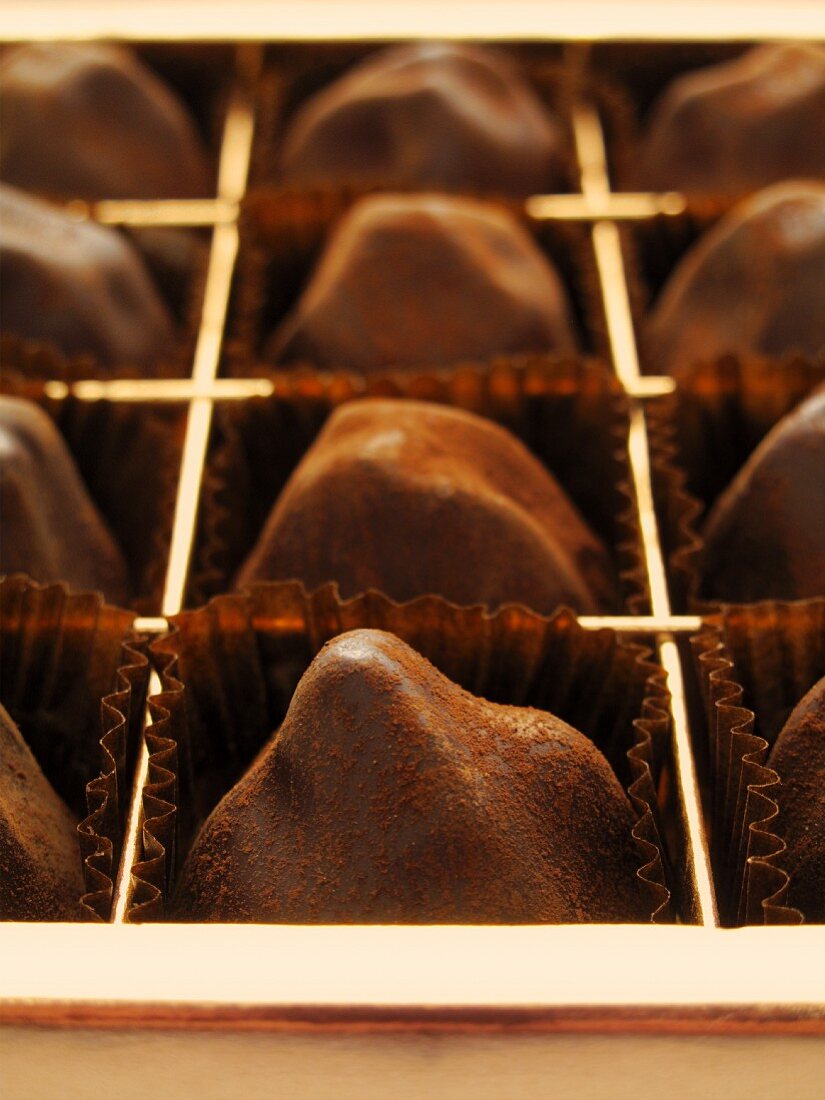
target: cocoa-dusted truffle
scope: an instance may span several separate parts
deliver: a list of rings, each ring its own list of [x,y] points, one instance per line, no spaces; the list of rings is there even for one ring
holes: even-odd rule
[[[79,914],[79,900],[84,887],[81,859],[74,818],[50,785],[6,710],[0,704],[0,920],[75,920]]]
[[[126,48],[96,43],[36,43],[9,50],[0,62],[0,96],[3,102],[3,126],[0,135],[0,178],[19,187],[44,193],[82,198],[181,198],[206,196],[210,184],[207,158],[193,122],[173,92]]]
[[[385,49],[374,54],[307,101],[294,115],[284,137],[279,168],[284,182],[301,186],[369,186],[443,189],[519,195],[556,190],[563,179],[563,141],[560,128],[503,52],[480,47],[448,43],[421,43]]]
[[[282,364],[303,359],[323,368],[344,368],[371,373],[385,369],[434,367],[501,354],[542,351],[575,352],[575,345],[565,292],[557,273],[513,215],[491,204],[438,195],[382,195],[363,198],[347,213],[335,229],[299,301],[270,344],[269,353]]]
[[[587,738],[547,712],[486,702],[457,687],[400,639],[379,630],[356,630],[329,641],[301,679],[281,728],[207,820],[187,860],[173,900],[173,914],[180,919],[320,923],[649,921],[638,874],[639,861],[632,835],[634,815],[627,797],[605,758]]]
[[[800,910],[808,921],[825,922],[825,677],[808,692],[793,711],[772,749],[768,763],[779,775],[781,782],[778,797],[780,813],[775,830],[787,843],[787,852],[782,858],[782,864],[790,875],[788,903]]]
[[[704,530],[703,591],[709,596],[732,602],[749,602],[771,598],[789,600],[825,595],[825,392],[818,392],[786,417],[769,433],[712,508]]]
[[[257,580],[301,579],[310,590],[329,580],[337,581],[345,598],[375,587],[399,602],[432,592],[461,605],[483,604],[493,608],[516,601],[547,614],[563,603],[585,613],[615,606],[615,587],[607,553],[546,468],[509,432],[489,421],[463,411],[415,401],[368,399],[344,404],[335,411],[283,490],[257,543],[236,581],[240,586]]]
[[[3,529],[0,544],[0,573],[24,573],[42,583],[62,581],[79,590],[101,590],[111,602],[123,602],[128,594],[127,571],[121,554],[84,485],[60,433],[48,415],[29,401],[0,397],[0,511]]]
[[[71,218],[59,210],[10,187],[0,186],[0,317],[2,329],[38,341],[53,343],[66,355],[90,354],[103,366],[147,367],[169,352],[174,337],[173,322],[169,312],[150,279],[139,255],[121,234],[112,229]]]
[[[654,108],[642,147],[639,180],[642,186],[654,190],[676,189],[689,193],[740,196],[786,178],[825,179],[825,49],[816,44],[788,44],[761,45],[730,61],[684,75],[671,82]]]
[[[797,351],[813,356],[825,352],[825,184],[790,182],[767,189],[739,205],[699,239],[675,269],[654,306],[644,337],[649,360],[655,370],[679,375],[700,361],[707,362],[726,352],[771,357]]]

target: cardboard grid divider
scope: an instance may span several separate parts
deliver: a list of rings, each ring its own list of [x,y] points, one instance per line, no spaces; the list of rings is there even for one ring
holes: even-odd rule
[[[177,401],[188,409],[187,429],[182,449],[181,474],[161,613],[168,618],[182,609],[197,520],[196,500],[200,499],[213,409],[218,402],[244,402],[252,392],[264,397],[273,392],[276,383],[265,378],[243,378],[234,370],[232,379],[218,380],[222,346],[215,333],[224,338],[239,236],[239,217],[253,145],[257,83],[248,78],[262,72],[263,51],[252,44],[237,48],[235,84],[226,115],[216,200],[213,205],[212,242],[199,335],[193,356],[191,384],[182,383],[172,390],[153,380],[119,380],[84,389],[84,380],[74,378],[68,387],[79,400],[102,396],[127,402],[152,399]],[[584,149],[573,110],[573,135],[584,191],[579,221],[592,234],[599,288],[605,301],[607,346],[615,370],[627,394],[632,409],[630,461],[636,504],[640,514],[647,570],[652,592],[651,616],[615,615],[612,620],[622,634],[652,637],[673,684],[680,688],[681,668],[673,659],[676,636],[697,625],[672,614],[653,506],[653,489],[650,477],[650,447],[639,380],[635,346],[622,327],[622,309],[632,316],[640,299],[633,267],[623,261],[619,234],[615,237],[622,285],[609,284],[610,239],[598,230],[621,225],[624,215],[618,206],[615,219],[609,213],[613,192],[608,176],[603,131],[596,136],[596,148]],[[670,748],[671,782],[685,822],[679,855],[687,864],[688,896],[681,906],[684,919],[711,926],[717,924],[703,829],[700,817],[696,768],[679,690],[674,704],[673,723],[677,734]],[[133,863],[141,858],[143,830],[154,812],[150,796],[143,798],[150,767],[150,755],[144,743],[136,771],[129,825],[115,892],[114,921],[123,921],[137,883],[131,876]],[[167,224],[162,202],[146,204],[144,225]],[[594,215],[587,202],[599,199],[608,214]],[[163,705],[163,697],[155,698],[155,715]],[[55,381],[64,382],[60,377],[43,384],[46,393]],[[237,203],[234,221],[226,210]],[[154,735],[151,724],[146,731],[148,739]],[[670,380],[658,379],[665,390]],[[593,164],[599,165],[594,184]]]

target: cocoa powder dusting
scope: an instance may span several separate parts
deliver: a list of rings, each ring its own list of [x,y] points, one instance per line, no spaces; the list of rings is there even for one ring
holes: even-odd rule
[[[553,477],[521,443],[500,426],[464,411],[411,400],[368,399],[346,403],[333,413],[280,496],[254,550],[236,578],[238,587],[258,580],[301,579],[310,590],[329,580],[337,581],[344,598],[375,587],[399,602],[432,592],[463,605],[517,602],[547,614],[563,603],[587,614],[616,607],[616,585],[607,553]]]
[[[559,274],[518,219],[499,205],[439,194],[380,194],[363,197],[341,218],[294,309],[266,343],[265,356],[285,365],[306,361],[321,369],[343,369],[371,374],[401,369],[428,370],[507,354],[552,352],[575,355],[577,347],[567,295]]]
[[[45,778],[38,764],[6,710],[0,704],[0,920],[70,920],[79,918],[78,900],[83,890],[83,878],[75,820]]]
[[[396,636],[377,630],[356,630],[329,641],[303,676],[280,730],[241,781],[223,799],[201,830],[181,875],[171,906],[174,919],[294,922],[493,922],[646,921],[651,917],[637,876],[638,856],[631,835],[634,813],[610,765],[587,738],[547,712],[490,703],[459,688]]]

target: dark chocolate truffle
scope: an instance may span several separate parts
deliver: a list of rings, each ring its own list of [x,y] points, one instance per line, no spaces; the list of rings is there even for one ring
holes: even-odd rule
[[[0,543],[0,573],[24,573],[42,583],[62,581],[77,590],[101,590],[110,602],[124,602],[128,591],[126,567],[121,554],[84,485],[60,433],[49,416],[31,402],[0,397],[0,513],[3,527]]]
[[[70,920],[79,917],[79,900],[84,888],[81,858],[74,818],[50,785],[6,710],[0,704],[0,920]]]
[[[173,902],[173,914],[180,919],[324,923],[650,921],[637,873],[640,862],[632,836],[635,815],[610,765],[590,740],[549,713],[527,708],[492,704],[461,690],[400,639],[378,630],[356,630],[329,641],[301,679],[281,728],[203,826],[183,870]]]
[[[675,269],[654,306],[645,334],[645,347],[652,368],[678,376],[698,362],[708,362],[729,351],[744,356],[773,357],[796,351],[813,357],[825,352],[825,184],[791,182],[774,186],[740,204],[697,242]]]
[[[774,745],[768,763],[780,776],[781,786],[778,796],[780,815],[774,831],[786,841],[787,851],[781,862],[790,875],[788,903],[800,910],[808,921],[825,922],[825,677],[815,685],[795,708]]]
[[[825,392],[818,392],[785,418],[768,434],[712,508],[704,530],[703,591],[709,596],[732,602],[751,602],[769,598],[791,600],[825,595]]]
[[[344,404],[333,413],[283,490],[255,547],[238,578],[239,586],[257,580],[301,579],[310,590],[330,580],[337,581],[345,598],[375,587],[399,602],[432,592],[461,605],[484,604],[493,609],[506,602],[519,602],[541,613],[551,613],[560,603],[588,613],[615,606],[615,586],[607,553],[550,473],[515,437],[492,422],[463,411],[417,401],[368,399]]]
[[[520,196],[557,189],[563,177],[563,143],[560,129],[508,58],[499,51],[453,43],[419,43],[386,49],[374,54],[306,102],[294,115],[284,138],[280,166],[283,181],[300,186],[372,186],[458,190]]]
[[[0,179],[42,193],[88,199],[109,198],[196,198],[208,194],[209,178],[206,155],[191,118],[171,90],[125,48],[97,43],[36,43],[9,50],[0,63],[0,97],[3,103],[3,125],[0,134]]]
[[[382,195],[363,198],[340,221],[296,307],[276,334],[269,351],[280,363],[305,360],[323,368],[344,368],[371,373],[384,369],[437,367],[502,354],[553,350],[570,354],[576,350],[565,293],[558,275],[526,231],[511,214],[491,204],[441,195]]]
[[[800,178],[825,179],[825,49],[816,44],[771,44],[755,47],[734,60],[684,75],[673,81],[654,108],[642,149],[639,179],[642,186],[654,190],[676,189],[689,193],[740,196],[783,179]]]
[[[10,187],[0,185],[0,315],[2,329],[33,340],[53,343],[66,355],[90,354],[103,366],[147,367],[169,352],[175,335],[171,316],[152,283],[138,254],[122,235],[112,229],[71,218],[63,212]]]

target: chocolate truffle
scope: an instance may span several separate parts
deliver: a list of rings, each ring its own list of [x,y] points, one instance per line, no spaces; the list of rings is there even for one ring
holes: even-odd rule
[[[78,590],[101,590],[110,602],[124,602],[128,591],[126,567],[121,554],[84,485],[60,433],[49,416],[30,401],[0,397],[0,508],[3,530],[0,545],[0,573],[24,573],[42,583],[62,581]]]
[[[815,394],[777,424],[756,449],[711,510],[704,530],[703,591],[709,596],[732,602],[750,602],[765,599],[793,600],[825,595],[825,391]]]
[[[148,367],[169,351],[175,335],[171,316],[152,283],[138,254],[120,233],[112,229],[71,218],[59,210],[10,187],[0,186],[0,314],[2,329],[33,340],[52,343],[66,355],[91,354],[102,366]]]
[[[563,178],[563,141],[560,129],[504,53],[475,46],[446,43],[417,43],[378,51],[307,101],[295,114],[285,134],[280,159],[281,178],[290,185],[321,187],[348,186],[446,189],[522,196],[557,189]]]
[[[653,369],[679,376],[701,361],[707,362],[729,351],[744,356],[776,357],[793,351],[813,356],[825,353],[825,184],[791,182],[774,186],[740,204],[700,238],[675,269],[654,306],[645,331],[645,349]]]
[[[0,704],[0,920],[75,920],[79,914],[79,900],[84,888],[81,858],[74,818],[50,785],[6,710]]]
[[[739,196],[786,178],[825,179],[825,49],[816,44],[771,44],[755,47],[734,60],[683,75],[670,84],[654,108],[642,147],[639,180],[642,186],[654,190],[677,189],[688,193]]]
[[[88,199],[109,198],[196,198],[208,194],[209,176],[206,155],[191,118],[173,93],[127,49],[98,43],[35,43],[9,50],[0,62],[0,97],[3,103],[3,126],[0,135],[0,178],[20,187],[48,194]]]
[[[461,605],[521,603],[541,613],[552,613],[561,603],[586,613],[616,606],[615,586],[608,555],[549,472],[515,437],[492,422],[460,410],[415,401],[368,399],[345,403],[334,412],[282,491],[255,548],[237,578],[238,586],[258,580],[301,579],[310,590],[330,580],[337,581],[345,598],[375,587],[399,602],[432,592]]]
[[[269,352],[280,363],[302,360],[323,368],[343,368],[370,373],[393,368],[429,368],[502,354],[553,350],[567,355],[576,351],[567,302],[559,276],[527,232],[510,213],[489,203],[437,195],[383,195],[364,198],[345,215],[334,231],[300,299],[271,342]]]
[[[779,775],[781,782],[778,798],[780,815],[774,831],[786,841],[787,851],[781,862],[790,875],[788,903],[800,910],[808,921],[825,922],[825,677],[808,692],[793,711],[772,749],[768,763]]]
[[[635,814],[610,765],[590,740],[551,714],[528,708],[493,704],[463,691],[396,636],[375,630],[356,630],[333,639],[316,657],[298,685],[283,724],[239,783],[227,794],[204,825],[187,860],[174,897],[173,912],[178,919],[321,923],[650,921],[636,869],[641,865],[632,836]]]

